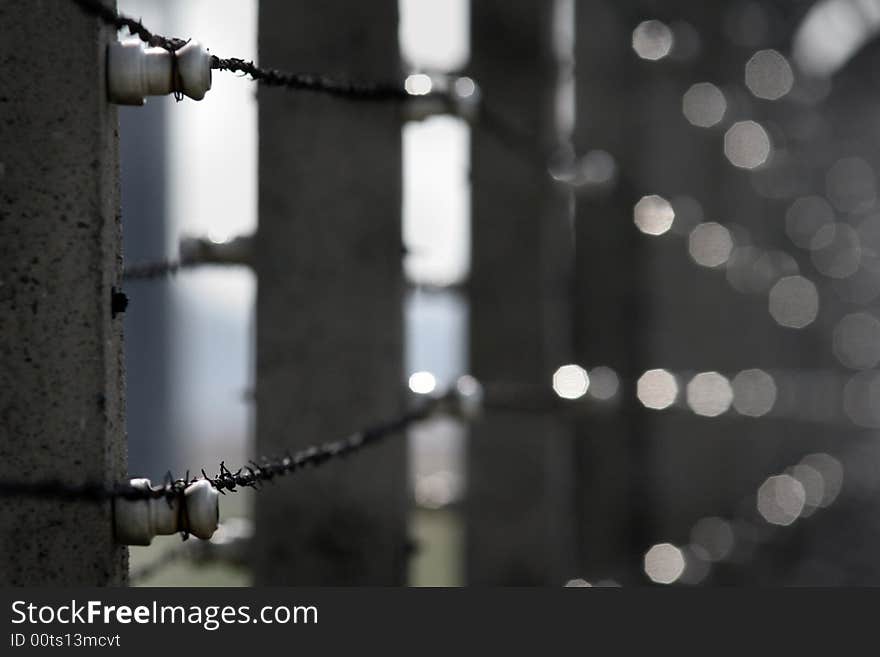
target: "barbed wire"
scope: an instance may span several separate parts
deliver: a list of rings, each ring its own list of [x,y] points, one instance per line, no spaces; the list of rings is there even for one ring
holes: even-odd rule
[[[247,75],[252,79],[268,86],[277,86],[297,90],[320,92],[334,96],[354,99],[380,101],[410,99],[410,95],[402,84],[387,82],[357,81],[341,79],[319,74],[292,72],[257,66],[254,62],[238,58],[224,58],[212,56],[212,68]],[[141,21],[125,15],[97,0],[71,0],[86,12],[118,30],[125,29],[145,43],[154,47],[161,47],[172,52],[186,44],[188,40],[156,34],[144,26]]]
[[[184,46],[187,40],[155,34],[143,25],[140,20],[121,14],[114,8],[106,5],[100,0],[71,0],[86,12],[96,17],[107,25],[114,27],[118,30],[127,29],[132,36],[136,36],[144,42],[153,47],[160,47],[173,52]]]
[[[252,62],[237,58],[224,59],[215,56],[212,61],[213,69],[241,73],[249,76],[254,80],[269,86],[275,86],[298,90],[320,92],[339,97],[354,99],[379,101],[394,100],[408,100],[412,97],[403,85],[391,83],[359,82],[334,78],[320,74],[298,73],[259,67]]]
[[[316,92],[353,100],[376,101],[423,101],[433,98],[450,100],[453,107],[457,98],[452,91],[433,89],[426,94],[412,95],[401,82],[359,81],[333,77],[324,74],[293,72],[257,66],[254,62],[240,58],[223,58],[213,55],[212,64],[213,69],[243,74],[262,84],[295,90]],[[106,24],[119,29],[127,29],[129,33],[151,46],[164,48],[173,52],[186,44],[188,40],[156,34],[144,26],[140,20],[121,14],[116,10],[106,6],[99,0],[71,0],[77,5]],[[536,136],[507,118],[499,111],[486,104],[485,99],[481,98],[476,118],[513,150],[533,158],[541,153]]]
[[[342,458],[403,431],[416,422],[426,419],[447,400],[437,397],[423,401],[413,409],[391,419],[360,430],[344,438],[315,445],[279,457],[254,460],[232,472],[221,460],[216,476],[211,477],[203,467],[200,477],[190,477],[189,471],[183,478],[174,478],[169,471],[163,484],[149,488],[136,487],[129,483],[110,485],[94,482],[73,485],[59,480],[25,481],[0,481],[0,497],[19,496],[54,499],[98,502],[121,498],[130,500],[157,499],[165,498],[170,501],[183,495],[186,488],[197,481],[206,480],[222,494],[238,492],[241,488],[258,488],[276,478],[293,474],[301,470],[320,466],[335,459]]]

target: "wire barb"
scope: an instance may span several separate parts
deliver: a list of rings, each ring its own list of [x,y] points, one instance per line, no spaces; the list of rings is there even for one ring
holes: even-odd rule
[[[268,86],[275,86],[307,91],[320,92],[334,96],[354,99],[380,101],[395,100],[403,101],[410,99],[410,95],[402,85],[393,83],[359,82],[331,78],[325,75],[287,72],[269,68],[262,68],[249,61],[237,58],[223,59],[215,56],[213,66],[217,70],[241,73]]]
[[[129,33],[152,47],[160,47],[173,52],[187,44],[187,40],[155,34],[145,27],[141,21],[118,13],[114,8],[106,5],[100,0],[71,0],[83,10],[99,19],[104,23],[114,27],[118,30],[127,29]]]
[[[243,467],[233,472],[221,460],[217,475],[209,477],[205,469],[201,469],[201,477],[191,477],[189,472],[182,478],[175,478],[169,470],[162,485],[149,488],[136,487],[127,482],[112,486],[96,483],[70,484],[54,480],[35,482],[18,482],[0,481],[0,497],[19,495],[40,498],[100,502],[120,498],[131,500],[146,499],[166,499],[170,504],[184,495],[187,487],[201,479],[206,480],[222,494],[236,492],[242,488],[258,488],[277,477],[293,474],[305,468],[316,467],[345,456],[403,431],[416,422],[426,419],[440,407],[441,398],[430,400],[392,420],[370,427],[344,438],[308,447],[300,451],[271,459],[263,457],[258,461],[251,460]],[[178,504],[179,508],[185,511],[186,504]]]

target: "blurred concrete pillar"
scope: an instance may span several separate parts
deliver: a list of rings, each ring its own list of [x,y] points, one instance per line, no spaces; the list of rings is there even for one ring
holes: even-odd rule
[[[118,192],[117,113],[106,101],[104,49],[115,33],[68,2],[38,3],[9,0],[0,7],[0,158],[0,465],[0,478],[11,480],[118,481],[125,473],[121,339],[122,317],[111,312],[111,297],[120,280],[120,236]],[[0,583],[7,585],[108,585],[125,583],[128,550],[113,543],[111,504],[14,499],[0,503]],[[63,66],[58,58],[59,40],[46,38],[47,34],[64,35]]]
[[[578,477],[579,553],[583,576],[593,581],[608,578],[638,581],[643,547],[651,534],[648,519],[652,503],[648,492],[650,468],[650,442],[643,430],[644,412],[635,395],[635,382],[645,362],[644,346],[649,308],[645,296],[644,242],[633,223],[633,205],[639,196],[632,177],[639,166],[641,135],[639,127],[650,112],[636,101],[643,78],[630,45],[631,26],[621,6],[596,0],[576,2],[575,74],[577,115],[574,142],[578,158],[602,150],[613,158],[616,174],[606,182],[579,186],[576,203],[575,343],[578,362],[587,367],[610,366],[619,377],[620,386],[614,399],[591,404],[589,413],[578,420]],[[594,173],[592,180],[601,180],[609,171]]]
[[[557,99],[559,64],[554,48],[555,3],[542,0],[475,0],[471,10],[471,73],[494,112],[535,137],[531,155],[518,143],[510,143],[485,126],[475,129],[472,140],[472,253],[470,339],[470,363],[474,375],[488,383],[550,384],[556,367],[571,361],[570,324],[570,261],[572,241],[568,194],[555,185],[546,170],[549,153],[558,146]],[[560,585],[574,575],[572,496],[573,471],[571,426],[558,416],[492,411],[472,429],[468,449],[466,517],[466,567],[468,584]]]
[[[395,104],[348,101],[309,93],[260,88],[259,228],[256,236],[257,308],[257,454],[271,454],[346,435],[373,420],[390,417],[402,409],[401,147],[399,109]],[[256,501],[257,532],[254,568],[257,584],[403,584],[405,571],[405,524],[407,504],[407,479],[404,440],[395,440],[265,489]],[[392,80],[400,77],[396,0],[358,4],[343,0],[325,0],[294,3],[265,0],[259,6],[259,61],[277,67],[366,80]]]
[[[129,441],[129,466],[132,474],[161,479],[172,462],[171,387],[170,357],[171,353],[170,319],[173,311],[171,287],[175,283],[167,277],[157,279],[129,281],[125,287],[132,303],[125,316],[127,421]],[[125,262],[131,264],[163,260],[168,257],[169,230],[166,197],[165,139],[167,128],[166,105],[161,99],[151,99],[144,107],[122,108],[120,112],[123,234]]]

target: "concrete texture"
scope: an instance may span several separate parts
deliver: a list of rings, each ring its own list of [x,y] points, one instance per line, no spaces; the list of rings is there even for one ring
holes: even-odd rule
[[[125,476],[121,338],[122,316],[111,317],[111,291],[120,281],[120,226],[118,212],[117,114],[106,101],[104,52],[114,33],[81,13],[72,3],[7,0],[0,4],[0,197],[0,477],[6,480],[114,481]],[[0,585],[112,585],[126,582],[127,550],[113,542],[110,504],[5,499],[0,506]]]
[[[308,93],[260,88],[259,228],[256,236],[257,308],[257,453],[267,455],[346,435],[372,421],[396,415],[402,408],[401,146],[399,108],[393,103],[360,103]],[[256,501],[255,583],[259,585],[403,584],[405,575],[407,485],[405,441],[399,437],[346,460],[334,462],[264,489]],[[296,3],[268,0],[259,3],[259,62],[275,67],[369,80],[399,78],[397,1],[387,0],[359,4],[344,0],[314,0]]]

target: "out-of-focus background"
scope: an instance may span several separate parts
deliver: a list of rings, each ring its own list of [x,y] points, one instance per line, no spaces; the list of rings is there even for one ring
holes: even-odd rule
[[[880,214],[877,191],[880,156],[880,91],[876,78],[880,3],[875,0],[553,1],[545,50],[558,76],[533,93],[548,96],[554,126],[545,158],[522,154],[522,138],[483,129],[479,120],[448,114],[402,121],[403,364],[400,394],[433,394],[471,372],[485,386],[486,408],[473,428],[454,418],[436,418],[409,431],[408,583],[414,585],[518,584],[569,585],[845,585],[878,583],[880,456],[880,318]],[[127,283],[131,306],[125,317],[129,472],[157,479],[220,460],[241,465],[254,455],[256,276],[246,265],[185,268],[172,278]],[[125,262],[174,258],[181,238],[197,235],[220,245],[258,226],[258,113],[256,84],[218,72],[204,102],[151,98],[145,107],[120,109]],[[462,0],[400,0],[398,37],[407,88],[418,88],[427,75],[469,75],[492,111],[527,124],[516,104],[535,105],[531,89],[493,83],[493,76],[516,78],[532,56],[505,22],[498,3]],[[239,0],[120,0],[118,8],[164,34],[196,37],[216,52],[258,59],[258,4]],[[201,564],[187,554],[135,580],[142,585],[249,585],[253,579],[245,562]],[[532,210],[548,218],[532,233],[512,216],[522,209],[518,188],[535,178],[546,188]],[[224,497],[222,518],[245,536],[259,492]],[[132,573],[182,548],[177,537],[132,550]],[[541,357],[517,350],[534,337]],[[296,61],[264,64],[296,69]],[[522,297],[522,318],[511,310]],[[495,69],[484,62],[500,52]]]

